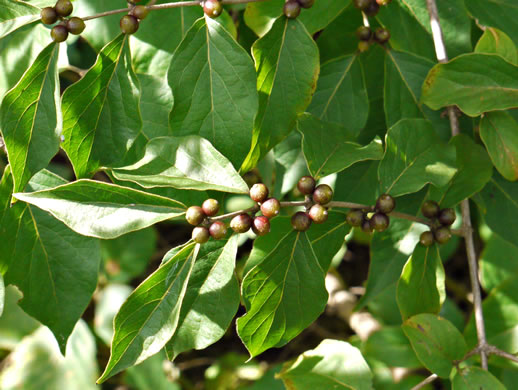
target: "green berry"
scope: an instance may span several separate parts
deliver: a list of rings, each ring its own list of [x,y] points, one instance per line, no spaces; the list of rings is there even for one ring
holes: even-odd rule
[[[346,220],[348,224],[354,227],[360,227],[362,224],[364,220],[364,214],[361,210],[353,209],[348,212],[346,216]]]
[[[361,41],[359,42],[358,43],[358,49],[360,52],[364,52],[368,50],[370,46],[369,42],[365,41]]]
[[[219,202],[215,199],[207,199],[203,202],[202,207],[202,209],[205,215],[209,216],[213,216],[217,214],[219,211],[220,205],[219,207]]]
[[[318,224],[323,223],[328,219],[328,211],[326,208],[319,204],[314,204],[310,209],[308,213],[312,221]]]
[[[262,203],[260,208],[263,215],[267,217],[268,218],[272,218],[278,215],[280,211],[281,207],[280,203],[277,199],[273,198],[270,198]]]
[[[390,220],[388,216],[382,213],[378,212],[374,214],[373,214],[371,218],[370,219],[370,224],[372,229],[378,232],[382,232],[386,230],[390,224]]]
[[[356,30],[356,34],[359,40],[364,41],[368,41],[371,39],[372,35],[372,31],[370,28],[370,27],[365,26],[361,26]]]
[[[254,218],[252,225],[252,229],[255,234],[259,236],[263,236],[269,233],[270,231],[270,223],[268,218],[264,216],[259,216]]]
[[[321,184],[316,187],[313,193],[313,201],[316,203],[324,205],[328,203],[332,200],[333,196],[333,191],[331,187],[329,185],[325,184]]]
[[[130,11],[130,15],[132,15],[136,17],[137,19],[142,20],[146,18],[149,12],[148,8],[145,6],[141,5],[137,5]]]
[[[368,7],[367,7],[363,10],[367,16],[375,16],[378,12],[380,7],[375,1],[371,1],[371,2]]]
[[[302,8],[311,8],[314,4],[315,0],[297,0],[297,1]]]
[[[70,15],[71,14],[73,10],[73,6],[71,1],[69,0],[58,0],[55,5],[54,7],[57,14],[58,15],[62,17],[66,17]]]
[[[253,221],[249,214],[241,214],[236,216],[231,220],[230,225],[231,228],[234,232],[239,233],[244,233],[248,231],[252,226]]]
[[[67,19],[66,26],[67,30],[72,34],[77,35],[81,34],[84,30],[86,26],[84,21],[81,18],[77,17],[73,17],[68,20]]]
[[[304,176],[299,179],[297,186],[298,190],[303,194],[306,195],[312,194],[315,188],[316,184],[316,182],[314,178],[310,176]]]
[[[421,211],[424,216],[430,219],[437,217],[440,211],[440,208],[437,202],[430,200],[428,200],[423,203],[421,207]]]
[[[371,0],[354,0],[353,2],[355,7],[361,10],[363,10],[367,8],[371,3]]]
[[[384,214],[388,214],[394,210],[396,204],[394,198],[388,194],[383,194],[377,199],[375,208],[377,209],[375,210]]]
[[[268,198],[269,191],[266,185],[261,183],[258,183],[253,185],[249,192],[250,198],[256,202],[260,203],[264,201]]]
[[[390,39],[390,33],[387,29],[383,28],[379,28],[375,30],[374,36],[375,40],[381,44],[385,43],[386,42]]]
[[[434,234],[430,231],[424,231],[420,236],[420,244],[426,247],[433,245],[434,241]]]
[[[186,214],[186,219],[189,224],[196,226],[202,223],[206,216],[202,208],[198,206],[192,206],[187,209]]]
[[[291,221],[292,228],[298,231],[307,231],[309,228],[311,224],[311,219],[309,215],[305,212],[299,211],[292,216]]]
[[[443,226],[435,230],[434,235],[435,240],[440,244],[446,244],[451,238],[452,237],[451,232],[449,228]]]
[[[131,15],[124,15],[120,20],[120,28],[123,34],[133,34],[138,30],[139,26],[139,22],[137,18],[135,16]]]
[[[222,5],[221,5],[220,1],[216,0],[206,0],[203,4],[203,9],[205,14],[210,17],[212,18],[216,18],[217,17],[222,13],[223,9]]]
[[[220,221],[215,221],[210,225],[209,230],[210,236],[217,240],[225,237],[227,233],[227,229],[224,223]]]
[[[195,227],[192,232],[192,239],[197,243],[202,244],[208,241],[210,237],[210,234],[208,229],[204,227]]]
[[[68,37],[68,31],[66,27],[62,25],[57,25],[52,28],[51,32],[51,36],[53,40],[53,41],[58,43],[66,41]]]
[[[289,0],[284,4],[283,8],[283,12],[286,17],[290,19],[293,19],[298,17],[301,11],[301,7],[297,1],[295,0]]]
[[[42,23],[49,25],[53,24],[58,20],[58,16],[55,9],[52,7],[46,7],[41,10],[40,15]]]
[[[369,234],[373,232],[373,229],[371,225],[370,220],[366,217],[365,217],[362,222],[361,227],[362,231]]]
[[[443,209],[439,212],[438,219],[441,224],[445,226],[449,226],[453,224],[456,220],[456,216],[455,211],[451,208],[445,208],[447,209]]]

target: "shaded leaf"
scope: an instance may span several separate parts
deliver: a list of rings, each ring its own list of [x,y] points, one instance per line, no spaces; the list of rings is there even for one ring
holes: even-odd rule
[[[463,369],[454,376],[452,382],[452,390],[505,390],[508,389],[489,372],[478,367],[470,366]]]
[[[133,290],[130,286],[119,284],[109,284],[99,292],[96,302],[94,318],[94,329],[96,334],[105,344],[110,345],[114,333],[113,324],[113,320],[115,316],[124,302],[126,300]]]
[[[480,267],[480,278],[481,284],[487,292],[498,286],[503,282],[508,279],[518,275],[518,247],[501,238],[497,234],[493,234],[486,242],[479,259]]]
[[[487,26],[496,27],[505,32],[518,44],[518,30],[517,32],[515,21],[518,15],[518,4],[513,0],[471,0],[466,2],[466,6],[470,14],[477,19],[480,24]]]
[[[143,123],[142,132],[146,139],[151,139],[156,137],[172,135],[169,125],[168,117],[173,105],[173,96],[170,88],[165,78],[159,78],[154,76],[142,74],[138,74],[142,93],[140,103],[140,107]]]

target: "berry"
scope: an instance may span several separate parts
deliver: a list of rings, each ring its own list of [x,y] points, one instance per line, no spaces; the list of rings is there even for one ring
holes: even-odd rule
[[[380,7],[375,1],[371,1],[371,2],[367,8],[363,9],[363,10],[367,16],[375,16],[378,12]]]
[[[316,182],[314,178],[310,176],[304,176],[299,179],[297,186],[298,190],[303,194],[306,195],[312,194],[315,188],[316,184]]]
[[[353,209],[348,212],[346,216],[346,220],[348,224],[354,227],[360,227],[362,224],[364,220],[364,213],[360,210]]]
[[[362,10],[366,9],[371,3],[371,0],[354,0],[354,6],[359,9]]]
[[[446,227],[439,227],[439,228],[435,230],[434,235],[436,241],[440,244],[446,244],[451,238],[452,237],[450,229]]]
[[[257,172],[253,171],[249,171],[243,175],[243,179],[249,187],[251,187],[255,184],[259,183],[260,182],[260,178]]]
[[[385,43],[386,42],[390,39],[390,33],[387,29],[383,28],[379,28],[375,30],[374,36],[375,40],[381,44]]]
[[[134,16],[130,15],[124,15],[120,20],[120,28],[123,34],[133,34],[137,31],[139,27],[139,23],[138,19]]]
[[[299,4],[296,0],[289,0],[284,4],[283,11],[284,15],[289,19],[293,19],[298,17],[301,11],[301,8]]]
[[[455,211],[451,208],[445,208],[447,209],[442,209],[439,213],[438,218],[440,223],[445,226],[449,226],[453,224],[456,220],[456,216]]]
[[[313,5],[315,1],[316,0],[297,0],[297,1],[302,8],[311,8]]]
[[[66,27],[62,25],[57,25],[52,28],[51,32],[51,36],[54,42],[58,42],[57,43],[66,41],[68,37],[68,31]]]
[[[298,231],[307,231],[309,228],[311,224],[311,219],[309,215],[305,212],[299,211],[293,215],[291,219],[292,228]]]
[[[391,196],[387,194],[383,194],[377,199],[375,208],[377,209],[375,210],[384,214],[388,214],[394,210],[396,204],[394,198]]]
[[[249,214],[241,214],[236,216],[231,220],[230,225],[231,228],[234,232],[239,233],[244,233],[248,231],[252,226],[253,221]]]
[[[203,9],[205,14],[211,18],[215,18],[219,16],[222,12],[223,8],[219,0],[206,0],[203,4]]]
[[[206,216],[202,208],[198,206],[192,206],[187,209],[186,214],[186,220],[192,225],[196,226],[202,223]]]
[[[57,14],[62,17],[66,17],[70,15],[71,14],[73,10],[73,6],[71,1],[69,0],[58,0],[55,5],[54,7]]]
[[[437,202],[429,200],[429,201],[424,202],[421,207],[421,211],[424,216],[430,219],[437,217],[440,211],[440,208]]]
[[[325,184],[320,184],[322,185],[317,186],[314,191],[313,194],[313,198],[314,202],[320,204],[324,205],[328,203],[332,200],[333,195],[333,191],[329,185]]]
[[[356,30],[356,34],[359,40],[364,41],[368,41],[371,39],[372,35],[372,31],[369,27],[365,26],[361,26]]]
[[[130,11],[130,15],[132,15],[141,20],[146,18],[149,12],[148,8],[145,6],[141,5],[137,5]]]
[[[262,203],[260,209],[263,215],[269,218],[272,218],[278,215],[280,211],[281,207],[280,203],[277,199],[273,198],[270,198]]]
[[[72,34],[77,35],[81,34],[84,30],[86,26],[84,21],[81,18],[77,17],[73,17],[68,20],[67,19],[66,26],[67,30]]]
[[[318,224],[323,223],[328,219],[328,210],[324,207],[318,204],[314,204],[310,209],[308,213],[308,214],[312,221]]]
[[[365,41],[361,41],[359,42],[358,43],[358,49],[360,52],[364,52],[368,50],[370,46],[369,42]]]
[[[219,202],[215,199],[207,199],[203,202],[202,206],[202,209],[205,215],[209,216],[213,216],[217,214],[219,210]]]
[[[259,216],[254,218],[252,225],[252,229],[255,234],[259,236],[263,236],[269,233],[270,231],[270,223],[268,218],[264,216]]]
[[[269,192],[267,186],[261,183],[258,183],[253,185],[249,192],[250,198],[256,202],[260,203],[266,200],[268,196]]]
[[[208,241],[210,237],[210,234],[208,229],[204,227],[195,227],[192,232],[192,238],[195,242],[200,244],[204,243]]]
[[[379,4],[377,5],[383,6],[387,5],[393,0],[377,0],[375,1]]]
[[[428,247],[434,244],[434,234],[430,231],[424,231],[420,236],[420,240],[421,245]]]
[[[378,232],[382,232],[387,229],[390,223],[390,220],[388,216],[382,213],[378,212],[374,214],[373,214],[371,218],[370,219],[370,225],[372,229],[377,231]]]
[[[225,237],[227,233],[227,229],[224,223],[220,221],[215,221],[217,222],[214,222],[210,225],[209,230],[210,236],[217,240]]]
[[[49,25],[53,24],[58,20],[58,16],[55,9],[52,7],[46,7],[41,10],[40,15],[42,23]]]
[[[369,234],[373,232],[373,229],[368,218],[364,218],[364,219],[362,222],[361,227],[362,231]]]

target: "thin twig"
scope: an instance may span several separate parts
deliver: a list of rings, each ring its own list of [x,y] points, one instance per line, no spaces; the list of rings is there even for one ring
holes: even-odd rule
[[[210,221],[217,221],[232,218],[239,215],[246,213],[256,213],[259,209],[260,208],[256,205],[249,208],[230,213],[225,214],[218,216],[210,218]]]
[[[435,374],[432,374],[421,382],[415,386],[410,389],[413,390],[418,390],[431,383],[439,377]]]
[[[518,356],[515,355],[502,350],[492,345],[486,345],[486,352],[491,355],[494,355],[502,357],[515,362],[518,363]]]
[[[473,295],[474,311],[478,342],[480,349],[481,365],[484,370],[487,370],[488,366],[486,349],[487,343],[482,306],[482,301],[478,276],[478,266],[474,243],[470,211],[469,200],[466,199],[461,202],[462,220],[465,243],[468,261],[470,277]],[[440,24],[436,1],[434,0],[426,0],[437,58],[440,63],[448,62],[448,58],[446,48],[444,42],[442,29]],[[459,134],[459,124],[454,107],[448,107],[448,114],[450,122],[452,136]]]

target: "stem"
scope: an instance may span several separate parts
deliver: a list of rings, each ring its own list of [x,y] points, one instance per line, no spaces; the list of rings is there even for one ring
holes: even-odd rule
[[[362,11],[361,10],[363,21],[363,23],[365,27],[370,27],[370,25],[367,15]]]
[[[439,377],[435,374],[432,374],[421,382],[415,386],[410,389],[413,390],[418,390],[422,388],[428,384],[432,383],[434,380],[438,378]]]
[[[473,232],[471,221],[470,208],[468,199],[464,199],[461,203],[462,219],[462,230],[465,241],[474,305],[474,311],[476,327],[481,359],[481,365],[484,370],[488,369],[487,352],[487,343],[482,306],[482,301],[478,276],[478,264],[474,245]],[[436,2],[435,0],[426,0],[429,15],[436,55],[439,62],[443,63],[448,61],[446,49],[444,42],[442,28],[440,24]],[[448,112],[452,136],[459,134],[459,126],[458,119],[455,112],[455,108],[450,106]]]
[[[208,220],[211,221],[209,222],[222,220],[235,217],[236,216],[246,213],[250,213],[251,212],[256,213],[259,209],[258,205],[256,205],[249,208],[230,213],[224,214],[219,216],[213,217]]]

